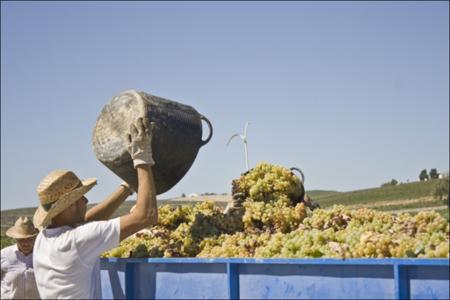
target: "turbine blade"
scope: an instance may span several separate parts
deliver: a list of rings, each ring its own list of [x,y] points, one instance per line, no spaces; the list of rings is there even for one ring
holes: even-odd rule
[[[240,137],[240,135],[236,133],[237,134],[233,134],[229,139],[226,145],[228,146],[231,141],[234,137]]]

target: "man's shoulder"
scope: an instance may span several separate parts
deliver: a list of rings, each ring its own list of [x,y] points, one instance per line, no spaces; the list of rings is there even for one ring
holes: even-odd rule
[[[61,248],[67,249],[71,247],[75,236],[74,232],[74,228],[67,226],[60,226],[62,227],[47,228],[42,230],[38,235],[35,242],[34,248],[34,252],[50,251],[50,249],[55,248]]]
[[[17,249],[17,244],[15,244],[1,249],[1,255],[0,253],[1,258],[1,262],[2,268],[6,265],[14,264],[18,261],[17,260],[15,253]]]
[[[0,253],[2,258],[7,256],[12,253],[14,253],[17,248],[17,246],[18,245],[15,244],[11,245],[2,249],[1,249]]]
[[[73,229],[73,232],[76,237],[91,236],[95,236],[102,235],[106,232],[110,231],[114,228],[118,226],[119,218],[114,219],[98,221],[92,221],[82,224],[78,226]]]

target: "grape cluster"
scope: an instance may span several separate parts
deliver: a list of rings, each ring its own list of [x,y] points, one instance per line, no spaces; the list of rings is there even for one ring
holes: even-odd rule
[[[285,196],[294,204],[298,202],[304,196],[304,188],[298,177],[289,169],[279,166],[266,163],[263,162],[256,165],[256,167],[243,174],[240,178],[233,180],[232,185],[232,194],[242,193],[245,198],[250,198],[256,202],[270,202],[278,200],[281,196]]]
[[[270,232],[264,232],[260,234],[252,233],[238,232],[232,235],[228,234],[223,234],[215,238],[208,238],[202,241],[201,246],[202,250],[196,257],[206,257],[210,258],[217,257],[253,257],[257,248],[265,245],[270,238]]]
[[[308,257],[353,258],[365,257],[370,258],[399,257],[449,257],[449,223],[437,213],[432,211],[421,212],[414,216],[404,213],[399,215],[364,208],[351,210],[343,206],[335,206],[329,209],[316,209],[312,211],[305,207],[304,203],[294,201],[304,193],[302,185],[289,169],[262,163],[233,182],[233,191],[246,195],[242,209],[231,210],[226,213],[212,202],[206,201],[199,204],[178,206],[163,205],[159,209],[159,218],[157,226],[146,229],[122,241],[119,246],[102,254],[103,257],[219,257],[304,258]]]
[[[284,195],[279,197],[276,201],[268,202],[269,203],[253,201],[250,197],[244,204],[245,212],[242,218],[244,227],[247,232],[261,231],[278,232],[286,233],[296,229],[306,216],[306,209],[303,203],[299,203],[294,207],[290,204],[290,200]]]
[[[159,216],[157,226],[142,231],[126,239],[120,243],[119,247],[113,249],[102,254],[102,257],[194,257],[201,251],[200,244],[204,239],[218,236],[222,234],[231,234],[243,230],[242,214],[232,213],[226,215],[222,213],[222,209],[215,206],[213,202],[206,201],[191,207],[187,205],[173,207],[169,205],[164,205],[159,208]]]

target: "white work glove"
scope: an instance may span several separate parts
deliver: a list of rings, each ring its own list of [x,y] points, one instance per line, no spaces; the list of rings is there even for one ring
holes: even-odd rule
[[[152,141],[152,132],[154,125],[152,122],[149,129],[147,125],[148,122],[142,118],[139,118],[135,124],[131,124],[129,133],[127,137],[128,141],[128,151],[133,159],[133,163],[135,168],[139,165],[146,164],[153,166],[155,163],[152,156],[151,139]]]

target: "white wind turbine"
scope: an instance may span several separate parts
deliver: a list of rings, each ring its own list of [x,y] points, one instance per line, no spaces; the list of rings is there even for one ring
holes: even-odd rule
[[[228,146],[233,138],[236,137],[240,137],[244,144],[245,157],[246,169],[247,170],[249,170],[248,162],[248,158],[247,141],[247,131],[248,125],[251,123],[247,122],[246,122],[245,126],[244,133],[243,135],[237,133],[232,135],[229,140],[228,139],[227,146]]]

